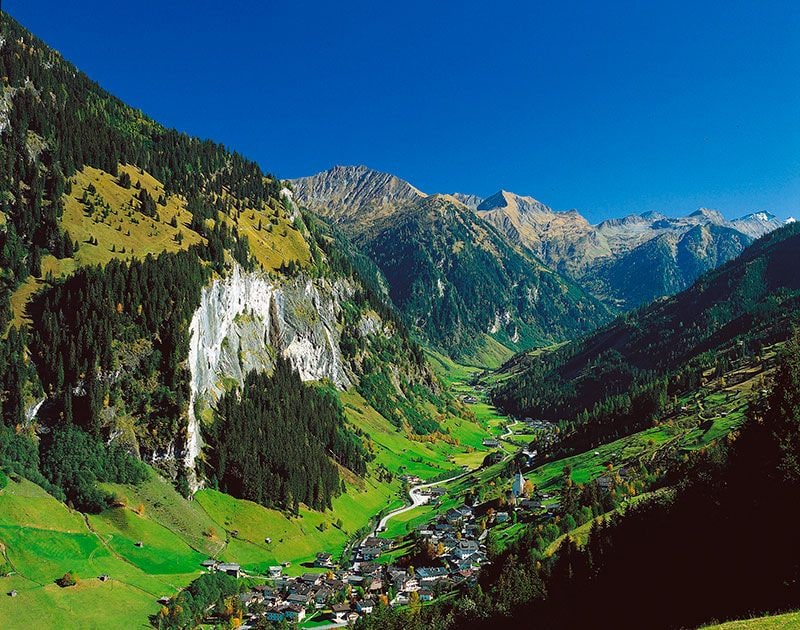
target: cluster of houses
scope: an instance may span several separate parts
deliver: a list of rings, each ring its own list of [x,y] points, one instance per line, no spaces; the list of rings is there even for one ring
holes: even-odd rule
[[[330,554],[318,554],[314,566],[329,569],[320,573],[310,572],[294,577],[283,576],[283,566],[270,567],[268,582],[238,595],[246,615],[242,628],[252,627],[260,617],[272,622],[288,621],[299,624],[310,614],[318,611],[331,622],[339,624],[352,623],[360,616],[371,614],[380,600],[391,605],[406,605],[416,594],[421,602],[433,600],[435,593],[444,592],[471,576],[472,572],[454,576],[453,572],[444,567],[424,567],[417,570],[379,563],[364,558],[375,558],[393,545],[390,540],[370,537],[360,547],[357,558],[349,568],[334,568]],[[219,562],[209,559],[201,564],[210,571],[222,571],[236,577],[243,576],[239,565]],[[460,557],[471,557],[480,549],[476,545],[465,545],[453,552]]]

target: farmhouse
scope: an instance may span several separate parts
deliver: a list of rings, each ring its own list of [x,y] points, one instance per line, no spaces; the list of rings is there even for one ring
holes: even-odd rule
[[[328,553],[318,553],[315,560],[314,565],[319,568],[333,568],[333,563],[332,554]]]
[[[239,578],[241,575],[240,565],[233,563],[221,563],[217,565],[217,570],[225,573],[234,577]]]
[[[331,609],[332,611],[331,616],[333,621],[337,622],[341,622],[346,621],[351,611],[351,608],[349,604],[341,603],[343,604],[334,604]]]

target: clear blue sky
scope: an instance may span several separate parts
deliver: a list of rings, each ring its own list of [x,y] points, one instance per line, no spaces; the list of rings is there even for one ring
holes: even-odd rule
[[[783,217],[800,214],[800,7],[798,1],[636,2],[441,1],[363,2],[144,0],[134,3],[91,0],[4,0],[4,9],[112,92],[166,125],[226,143],[284,178],[310,174],[337,164],[364,164],[402,176],[427,192],[463,191],[487,196],[500,187],[534,196],[558,209],[577,208],[592,220],[653,209],[676,215],[707,205],[732,216],[763,209]]]

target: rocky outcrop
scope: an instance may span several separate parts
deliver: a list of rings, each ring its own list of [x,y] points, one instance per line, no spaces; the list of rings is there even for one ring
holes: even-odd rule
[[[292,180],[296,201],[312,210],[337,222],[361,222],[367,214],[380,215],[393,210],[399,205],[420,200],[427,196],[407,182],[393,175],[376,171],[363,166],[336,166],[326,171],[310,176]]]
[[[237,266],[227,277],[215,280],[203,290],[200,304],[191,321],[190,330],[189,368],[191,373],[191,389],[186,446],[184,458],[187,468],[191,471],[202,446],[198,409],[216,400],[227,387],[243,383],[244,376],[251,370],[271,370],[278,353],[289,359],[304,381],[328,379],[342,390],[351,385],[355,378],[345,362],[340,349],[340,332],[337,324],[342,301],[351,295],[355,289],[343,280],[308,279],[300,278],[280,281],[260,272],[246,272]],[[373,322],[364,322],[364,334],[374,333],[379,327]]]

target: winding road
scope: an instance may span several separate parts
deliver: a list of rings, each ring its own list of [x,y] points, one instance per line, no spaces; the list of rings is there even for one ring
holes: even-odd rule
[[[409,489],[409,496],[411,504],[392,511],[382,517],[372,535],[384,530],[389,520],[399,515],[409,511],[427,503],[430,497],[421,493],[422,490],[442,484],[451,482],[475,472],[481,468],[477,467],[466,471],[455,476],[437,481],[424,483],[413,486]],[[498,438],[505,439],[514,433],[512,428],[520,422],[515,420],[507,426],[507,431]],[[514,454],[506,451],[506,455],[503,460],[504,462]]]

